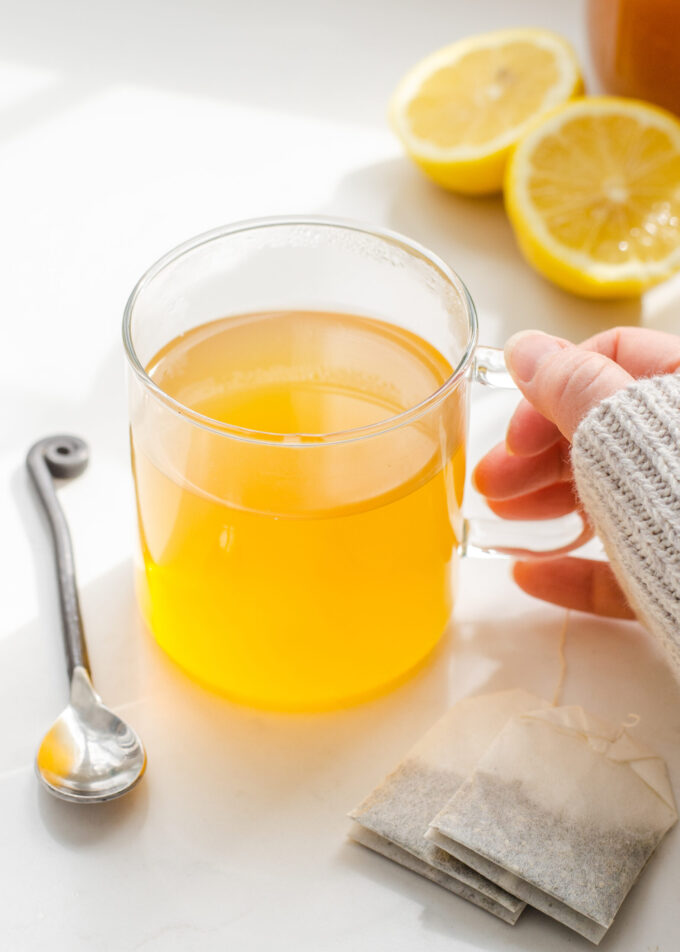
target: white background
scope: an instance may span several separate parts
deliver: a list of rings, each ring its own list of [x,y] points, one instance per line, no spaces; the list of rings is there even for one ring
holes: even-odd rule
[[[274,716],[236,707],[193,686],[156,648],[137,619],[131,587],[133,506],[128,464],[124,372],[119,326],[127,294],[142,271],[165,250],[205,229],[250,216],[312,212],[358,218],[395,229],[429,246],[461,273],[477,303],[484,342],[498,345],[516,329],[534,325],[576,339],[621,322],[680,330],[680,285],[676,279],[632,303],[590,303],[563,294],[532,272],[519,256],[499,199],[464,199],[440,192],[407,163],[385,123],[386,102],[398,78],[420,56],[465,34],[507,25],[548,25],[570,38],[588,66],[582,4],[518,0],[370,0],[262,2],[126,0],[5,3],[0,28],[0,254],[2,261],[0,480],[2,635],[0,642],[0,947],[8,952],[226,950],[525,950],[539,952],[589,948],[586,942],[530,911],[513,929],[345,840],[346,814],[453,700],[473,692],[519,686],[551,695],[557,676],[557,640],[563,614],[514,590],[503,561],[465,563],[455,623],[430,664],[404,687],[362,708],[320,716]],[[95,680],[104,698],[138,727],[149,749],[149,774],[131,798],[86,810],[54,801],[40,792],[31,767],[37,741],[65,701],[66,687],[49,545],[22,468],[31,441],[55,431],[74,431],[91,442],[91,470],[62,494],[72,526]],[[643,717],[638,733],[667,757],[680,792],[680,695],[661,657],[639,626],[575,616],[569,628],[565,698],[618,721],[632,710]],[[677,885],[680,868],[680,830],[662,845],[602,946],[606,952],[674,952],[680,944]],[[487,396],[474,414],[473,457],[499,437],[503,398]]]

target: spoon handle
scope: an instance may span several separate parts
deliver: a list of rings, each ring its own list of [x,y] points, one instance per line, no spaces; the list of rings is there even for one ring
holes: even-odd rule
[[[89,661],[83,628],[76,582],[74,557],[70,534],[64,513],[56,495],[54,479],[68,480],[79,476],[87,467],[89,456],[88,446],[81,438],[68,435],[55,435],[41,440],[32,446],[27,455],[26,465],[48,519],[53,542],[58,582],[63,628],[64,643],[70,680],[76,667],[82,667],[90,674]]]

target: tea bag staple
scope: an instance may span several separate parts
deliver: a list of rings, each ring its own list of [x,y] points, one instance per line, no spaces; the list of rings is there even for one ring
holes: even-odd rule
[[[509,720],[476,765],[475,770],[431,823],[428,839],[520,899],[546,913],[597,944],[605,934],[624,899],[666,831],[677,821],[677,811],[664,761],[621,728],[617,729],[572,705],[520,714]]]
[[[425,734],[393,771],[350,815],[356,822],[349,834],[356,841],[441,885],[513,925],[524,908],[525,903],[424,838],[430,822],[462,784],[484,752],[510,718],[520,713],[548,706],[548,702],[523,690],[513,690],[464,699],[454,706]]]

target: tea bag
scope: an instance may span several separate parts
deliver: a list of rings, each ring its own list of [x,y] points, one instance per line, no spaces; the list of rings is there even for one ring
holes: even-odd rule
[[[524,903],[427,840],[425,836],[430,822],[460,786],[498,733],[511,717],[523,712],[549,706],[546,701],[523,690],[514,690],[464,699],[454,706],[419,740],[397,767],[350,815],[357,821],[350,834],[352,838],[398,863],[423,875],[513,925],[524,907]]]
[[[526,904],[509,896],[513,909],[507,908],[474,887],[422,860],[388,840],[354,822],[349,834],[352,839],[360,844],[431,881],[440,885],[457,895],[490,912],[510,924],[515,924]],[[444,861],[458,866],[462,865],[444,854]],[[467,870],[471,877],[481,878],[471,870]],[[488,886],[501,893],[491,882]]]
[[[596,944],[603,938],[622,902],[664,834],[677,821],[677,812],[664,760],[630,736],[625,728],[616,729],[577,707],[562,707],[519,714],[508,721],[476,766],[475,770],[433,821],[427,838],[522,900],[558,920]]]

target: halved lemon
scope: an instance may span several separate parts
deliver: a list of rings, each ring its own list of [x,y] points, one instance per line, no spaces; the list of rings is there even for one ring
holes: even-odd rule
[[[501,190],[504,170],[511,148],[537,117],[580,92],[582,84],[577,60],[569,44],[557,34],[541,29],[508,29],[470,37],[431,54],[417,65],[402,79],[393,96],[390,107],[391,123],[412,158],[437,183],[451,190],[472,194],[492,193]]]
[[[574,293],[591,297],[623,297],[636,295],[680,269],[680,122],[670,114],[646,103],[614,97],[581,98],[560,107],[546,117],[521,140],[508,165],[505,187],[506,208],[522,251],[531,264],[553,282]]]

